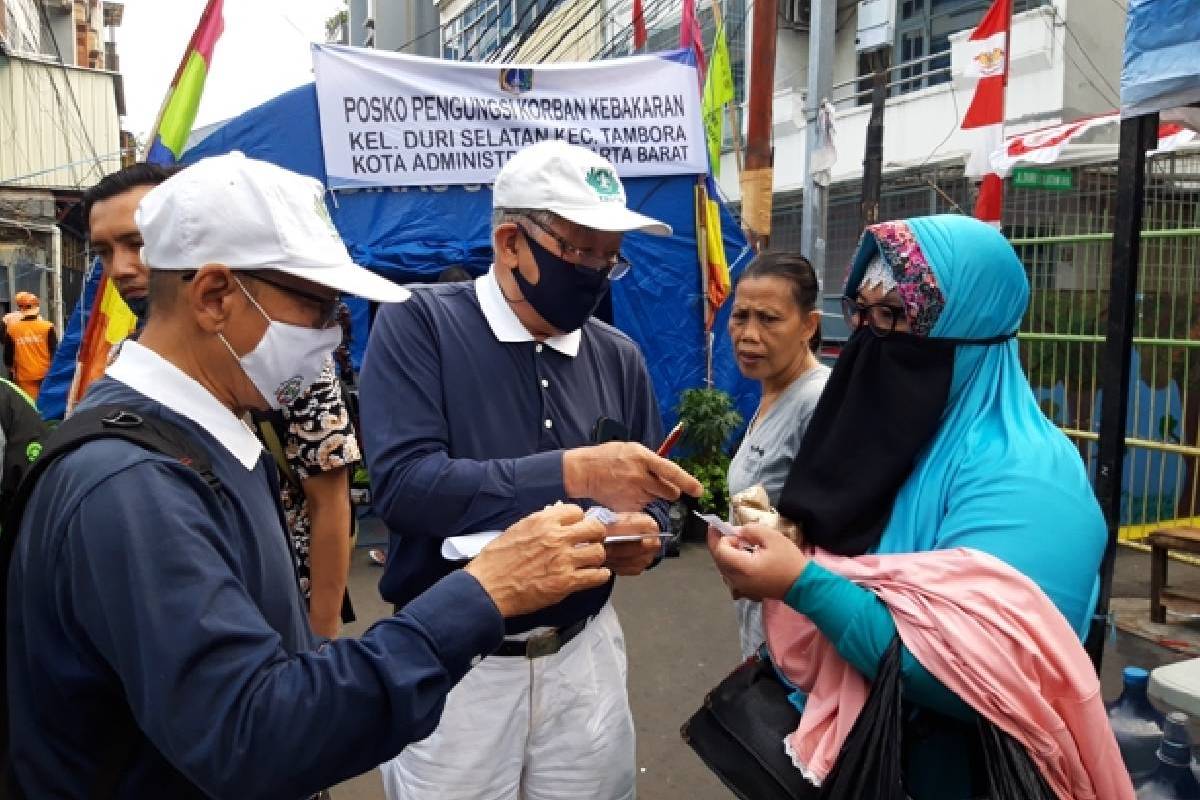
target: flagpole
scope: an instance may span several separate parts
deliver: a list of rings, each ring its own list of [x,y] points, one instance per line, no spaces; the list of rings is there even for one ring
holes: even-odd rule
[[[694,191],[697,251],[701,267],[701,293],[703,300],[703,329],[705,340],[706,375],[705,379],[707,388],[713,386],[712,367],[712,342],[710,321],[716,316],[709,294],[710,270],[707,247],[707,195],[703,176],[698,176]]]
[[[1004,67],[1001,97],[1000,132],[999,140],[1003,149],[1005,140],[1005,128],[1008,84],[1009,80],[1010,56],[1012,48],[1012,25],[1015,4],[1010,0],[1009,4],[1005,30]],[[1003,181],[1000,181],[1000,202],[997,226],[1002,228],[1003,216],[1003,207],[1005,190]]]
[[[732,103],[726,103],[724,109],[730,129],[735,158],[735,165],[739,180],[741,174],[743,162],[740,132],[740,127],[737,123]],[[716,31],[720,32],[724,26],[723,13],[720,6],[721,0],[713,0],[712,7]]]

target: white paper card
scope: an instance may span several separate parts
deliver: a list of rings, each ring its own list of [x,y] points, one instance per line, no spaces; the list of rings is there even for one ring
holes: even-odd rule
[[[444,559],[454,561],[471,559],[477,556],[487,544],[501,535],[502,531],[486,531],[477,533],[445,538],[441,550],[441,554]]]

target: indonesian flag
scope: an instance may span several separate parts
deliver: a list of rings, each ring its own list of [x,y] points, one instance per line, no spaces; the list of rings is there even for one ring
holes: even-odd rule
[[[1018,164],[1044,165],[1058,163],[1062,158],[1066,147],[1078,138],[1095,129],[1118,124],[1121,118],[1118,111],[1108,113],[1009,136],[1005,141],[1003,148],[996,151],[990,157],[991,171],[1003,178],[1007,178]],[[1197,129],[1189,127],[1183,114],[1186,110],[1163,111],[1158,133],[1158,144],[1156,152],[1168,152],[1191,142],[1197,138]],[[1200,118],[1196,127],[1200,129]]]
[[[1004,98],[1008,64],[1007,53],[1012,0],[995,0],[979,25],[969,36],[966,45],[968,61],[964,70],[964,76],[978,78],[973,98],[961,124],[962,130],[977,129],[975,145],[965,170],[968,177],[982,179],[974,216],[997,226],[1000,226],[1003,202],[1003,180],[992,171],[989,162],[991,154],[1003,148]]]

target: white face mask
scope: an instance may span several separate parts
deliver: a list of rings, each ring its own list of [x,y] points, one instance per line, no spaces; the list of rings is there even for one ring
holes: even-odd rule
[[[218,334],[222,341],[237,360],[245,373],[272,409],[279,409],[291,404],[313,384],[320,375],[326,360],[341,341],[342,333],[340,327],[316,329],[293,325],[272,320],[239,280],[238,284],[252,304],[268,320],[268,327],[259,343],[251,352],[239,357],[222,334]]]

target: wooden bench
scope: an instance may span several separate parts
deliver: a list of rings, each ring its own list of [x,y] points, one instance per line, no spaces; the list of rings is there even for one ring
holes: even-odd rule
[[[1171,550],[1200,555],[1200,528],[1190,527],[1179,527],[1154,531],[1146,538],[1151,548],[1150,599],[1150,617],[1152,622],[1162,624],[1166,622],[1166,610],[1168,601],[1188,606],[1188,612],[1194,612],[1200,604],[1200,592],[1190,592],[1180,589],[1168,589],[1167,584],[1167,573],[1168,555]]]

